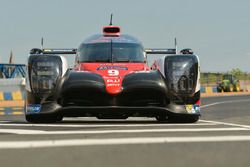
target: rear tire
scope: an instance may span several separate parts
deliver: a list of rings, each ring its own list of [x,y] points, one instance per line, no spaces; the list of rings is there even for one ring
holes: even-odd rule
[[[227,88],[227,92],[233,92],[234,90],[234,89],[233,85],[231,85]]]
[[[41,115],[35,114],[37,115],[25,115],[26,119],[27,122],[34,123],[53,123],[62,121],[63,117],[63,116],[56,114],[51,114]]]
[[[234,86],[236,87],[234,91],[236,92],[240,92],[240,87],[238,85]]]

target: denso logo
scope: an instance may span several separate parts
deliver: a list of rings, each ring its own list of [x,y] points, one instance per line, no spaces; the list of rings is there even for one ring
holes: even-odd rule
[[[111,84],[107,84],[107,87],[120,87],[120,84],[112,83]]]

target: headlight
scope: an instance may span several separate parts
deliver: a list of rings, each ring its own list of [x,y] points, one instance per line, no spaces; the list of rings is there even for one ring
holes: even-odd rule
[[[55,56],[37,55],[38,56],[34,56],[30,57],[29,66],[29,71],[31,87],[33,92],[37,94],[41,97],[53,93],[57,81],[59,77],[62,73],[62,62],[60,58],[60,57]]]
[[[170,56],[165,58],[165,75],[167,80],[167,84],[169,89],[173,94],[182,95],[187,95],[195,93],[196,83],[197,85],[198,67],[198,61],[195,55],[177,55],[175,56]]]

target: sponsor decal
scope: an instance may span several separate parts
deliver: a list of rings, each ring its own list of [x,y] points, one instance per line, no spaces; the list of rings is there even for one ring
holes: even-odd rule
[[[102,36],[97,39],[94,39],[90,40],[90,43],[101,43],[99,42],[103,43],[107,43],[111,42],[111,39],[114,43],[118,42],[131,43],[137,43],[137,41],[132,39],[128,39],[125,37],[120,36],[119,38],[105,37]]]
[[[111,84],[107,84],[107,87],[120,87],[120,84],[112,83]]]
[[[101,39],[96,39],[89,42],[91,43],[107,43],[111,41],[104,39],[99,38]]]
[[[107,79],[106,83],[107,82],[108,83],[120,83],[120,79]]]
[[[41,110],[41,104],[29,104],[27,107],[27,113],[39,113]]]
[[[97,70],[128,70],[128,68],[127,67],[119,66],[100,66],[102,67],[98,67]]]
[[[107,87],[120,87],[121,85],[121,78],[117,77],[116,75],[120,74],[119,73],[119,71],[115,70],[110,71],[110,69],[108,74],[112,76],[106,77],[105,76],[106,86]]]
[[[196,104],[194,105],[190,104],[185,106],[187,112],[192,114],[195,113],[199,112],[200,110],[200,106]]]
[[[108,75],[111,76],[118,76],[119,75],[119,71],[117,70],[108,70]]]

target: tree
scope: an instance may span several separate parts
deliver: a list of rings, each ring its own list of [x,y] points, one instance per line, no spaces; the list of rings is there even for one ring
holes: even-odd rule
[[[244,72],[238,68],[236,68],[232,69],[229,73],[230,73],[236,77],[238,79],[240,79],[244,77]]]

